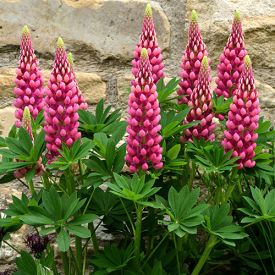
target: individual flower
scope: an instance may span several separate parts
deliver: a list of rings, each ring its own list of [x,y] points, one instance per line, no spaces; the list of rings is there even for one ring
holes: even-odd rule
[[[215,123],[213,121],[214,115],[212,109],[212,96],[210,88],[210,80],[211,82],[210,73],[210,69],[207,56],[202,59],[200,71],[198,77],[197,84],[190,98],[189,105],[192,108],[186,118],[185,123],[189,123],[193,121],[200,121],[199,124],[185,130],[185,135],[182,139],[182,141],[187,140],[191,141],[194,136],[198,139],[203,138],[211,141],[215,139],[214,131],[215,127]]]
[[[224,139],[222,144],[226,152],[233,149],[232,157],[238,157],[239,170],[245,167],[250,168],[255,166],[255,161],[252,159],[255,155],[256,141],[258,137],[256,130],[258,127],[259,115],[260,111],[258,95],[255,84],[251,61],[247,54],[244,59],[244,67],[237,89],[233,98],[233,102],[230,106],[230,110],[228,114],[228,119],[226,123],[227,130],[224,133]]]
[[[87,110],[88,106],[88,105],[85,100],[85,99],[82,94],[82,93],[79,88],[76,80],[75,74],[73,68],[73,56],[71,52],[69,53],[68,54],[68,59],[69,63],[71,66],[71,71],[73,72],[75,79],[76,83],[77,93],[79,98],[78,102],[79,108],[83,110]]]
[[[162,138],[159,132],[161,130],[160,121],[161,118],[159,104],[157,97],[156,87],[152,75],[151,67],[147,50],[143,47],[141,54],[137,76],[131,87],[131,92],[129,96],[128,105],[129,106],[128,111],[129,114],[127,130],[128,134],[127,141],[127,154],[125,159],[129,167],[131,172],[135,172],[141,169],[145,171],[148,170],[150,164],[156,169],[161,169],[163,165],[162,161],[162,149],[160,145]]]
[[[134,53],[134,58],[132,61],[132,72],[135,78],[139,70],[139,65],[141,52],[142,48],[146,48],[148,53],[149,59],[152,66],[152,76],[155,84],[159,79],[164,77],[164,67],[162,54],[161,49],[158,45],[154,23],[152,13],[151,5],[147,4],[144,17],[141,35],[140,34],[139,42],[136,47]]]
[[[217,67],[218,71],[218,75],[216,81],[217,87],[214,92],[219,96],[223,95],[225,99],[232,97],[237,88],[238,83],[243,69],[244,58],[247,53],[245,46],[242,25],[240,17],[240,14],[237,10],[234,14],[234,18],[232,26],[232,30],[227,43],[222,54],[220,56],[220,61]]]
[[[20,48],[20,58],[18,66],[16,70],[16,75],[14,93],[16,98],[14,104],[16,108],[15,117],[16,115],[16,126],[19,127],[21,126],[24,108],[27,106],[33,118],[35,119],[44,106],[44,102],[43,98],[44,94],[43,85],[43,80],[41,72],[38,66],[38,61],[35,55],[29,30],[27,26],[24,26],[22,33],[21,43]]]
[[[30,136],[33,143],[34,143],[34,139],[32,130],[31,121],[31,116],[29,108],[26,106],[24,109],[22,123],[21,122],[23,129],[24,127]],[[36,163],[34,169],[35,167],[35,172],[37,176],[42,176],[45,172],[45,168],[43,164],[42,163],[42,158],[40,157],[38,161]],[[14,172],[14,176],[17,178],[23,178],[32,168],[31,166],[29,167],[22,168],[15,171]]]
[[[197,14],[195,10],[193,10],[191,16],[191,21],[189,27],[188,43],[182,58],[181,69],[180,75],[181,79],[179,85],[181,86],[177,92],[179,96],[179,103],[188,104],[192,93],[196,85],[198,79],[199,71],[200,73],[201,62],[204,56],[209,56],[207,51],[201,35],[198,23],[198,19]]]
[[[46,134],[45,138],[46,142],[47,152],[46,156],[49,162],[59,155],[58,149],[61,149],[63,143],[70,147],[75,141],[81,137],[81,135],[78,131],[79,121],[78,123],[79,98],[77,86],[74,75],[71,69],[64,46],[63,40],[59,37],[57,44],[54,65],[46,91],[46,96],[45,100],[46,104],[44,113],[45,117],[45,124],[44,129]]]

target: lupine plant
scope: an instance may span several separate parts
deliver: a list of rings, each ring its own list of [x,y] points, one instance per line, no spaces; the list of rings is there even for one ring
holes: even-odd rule
[[[188,43],[182,62],[181,81],[174,77],[168,82],[163,79],[163,69],[161,53],[156,41],[151,8],[147,5],[141,41],[137,48],[133,65],[134,78],[131,84],[126,117],[120,109],[115,110],[100,100],[93,111],[89,111],[77,85],[71,54],[67,55],[62,38],[58,38],[53,69],[43,98],[42,80],[32,48],[28,29],[24,27],[15,92],[18,111],[14,119],[15,123],[7,137],[0,137],[0,184],[16,181],[25,188],[20,197],[12,196],[11,202],[0,212],[0,249],[4,243],[17,253],[15,274],[41,275],[118,274],[174,275],[189,274],[275,274],[275,146],[275,132],[271,123],[260,116],[260,105],[252,69],[252,63],[247,54],[244,58],[244,66],[238,66],[239,80],[230,85],[233,99],[214,96],[210,83],[210,62],[199,30],[196,12],[192,12]],[[233,77],[236,63],[243,49],[239,17],[236,12],[233,25],[233,30],[219,66]],[[11,235],[26,225],[29,231],[25,238],[25,249],[12,241]],[[215,124],[226,127],[223,135]],[[101,238],[102,234],[108,234],[108,241]],[[225,119],[218,122],[219,114]],[[39,99],[39,103],[29,101]]]
[[[139,69],[139,62],[142,48],[146,48],[148,52],[148,56],[152,67],[152,76],[156,84],[160,78],[164,78],[164,67],[162,54],[161,49],[158,44],[157,39],[153,18],[152,9],[150,4],[147,4],[146,8],[143,22],[142,29],[139,40],[134,52],[134,58],[132,61],[132,72],[135,77],[138,73]]]
[[[34,119],[35,119],[44,106],[44,102],[43,98],[44,94],[42,73],[38,66],[39,64],[34,51],[30,34],[30,32],[27,26],[23,27],[20,48],[20,57],[16,74],[14,93],[16,98],[14,104],[16,111],[15,115],[17,119],[16,122],[16,126],[20,128],[22,120],[24,108],[28,107]]]
[[[233,96],[238,86],[238,83],[242,73],[244,61],[244,58],[247,53],[245,46],[241,20],[240,13],[239,11],[235,11],[234,18],[232,26],[232,30],[227,43],[222,54],[220,56],[220,62],[217,67],[218,67],[218,75],[216,81],[217,86],[214,92],[219,96],[224,96],[225,100]]]
[[[191,18],[188,34],[188,42],[182,58],[180,77],[181,77],[181,81],[179,83],[180,88],[178,90],[179,100],[179,104],[183,103],[188,104],[189,101],[196,84],[198,77],[202,60],[204,56],[208,56],[207,50],[202,38],[198,22],[198,17],[196,11],[192,9]]]

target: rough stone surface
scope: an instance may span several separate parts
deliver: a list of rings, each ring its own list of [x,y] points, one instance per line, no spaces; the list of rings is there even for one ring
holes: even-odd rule
[[[14,115],[15,111],[15,108],[10,106],[9,106],[2,109],[0,109],[0,135],[3,136],[7,136],[11,128],[15,121]]]
[[[51,0],[47,1],[33,0],[19,0],[15,1],[3,0],[0,3],[0,9],[1,13],[0,20],[0,45],[18,45],[18,36],[24,24],[28,24],[32,32],[36,49],[43,54],[52,53],[53,47],[57,37],[61,35],[69,48],[82,48],[82,50],[92,52],[101,60],[116,58],[131,59],[133,49],[136,43],[136,37],[140,30],[140,19],[142,18],[147,1],[140,0],[122,1],[124,0],[86,1],[61,1]],[[170,24],[164,12],[158,3],[152,1],[152,3],[156,25],[159,35],[160,46],[164,49],[169,48],[170,38],[169,34],[170,28]]]

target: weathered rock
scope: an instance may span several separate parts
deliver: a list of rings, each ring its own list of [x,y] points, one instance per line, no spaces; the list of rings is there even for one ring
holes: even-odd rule
[[[129,73],[122,76],[118,77],[117,82],[117,90],[119,99],[123,101],[126,105],[127,104],[127,100],[130,92],[131,85],[130,83],[132,79],[133,81],[133,76],[129,71]]]
[[[14,82],[13,81],[15,77],[15,69],[6,69],[0,68],[0,98],[3,98],[11,96],[13,93]]]
[[[113,58],[128,59],[132,59],[132,53],[137,42],[141,27],[145,6],[148,1],[144,0],[67,0],[50,0],[46,1],[34,0],[19,0],[15,1],[5,0],[0,1],[0,46],[13,45],[18,45],[21,31],[23,25],[28,24],[31,30],[35,48],[39,52],[44,53],[53,52],[55,42],[57,37],[61,35],[64,39],[65,43],[72,51],[76,50],[89,52],[95,54],[101,60]],[[168,19],[160,6],[157,2],[151,1],[160,46],[164,49],[168,49],[170,38],[170,25]]]
[[[256,80],[256,87],[258,91],[260,100],[261,114],[261,116],[265,116],[264,117],[272,122],[273,126],[275,126],[275,96],[274,98],[275,93],[275,89],[271,87],[271,86]]]
[[[218,58],[221,53],[230,33],[234,10],[239,10],[243,19],[243,26],[245,37],[246,46],[249,54],[252,60],[254,71],[257,78],[266,82],[273,87],[275,87],[275,80],[274,76],[275,72],[275,7],[274,0],[257,1],[257,0],[242,1],[236,0],[221,0],[217,1],[213,0],[206,0],[200,1],[192,0],[188,0],[186,16],[188,20],[192,9],[196,9],[199,15],[199,22],[204,40],[207,45],[208,51],[213,63],[212,64],[212,70],[216,70]]]
[[[15,108],[10,106],[0,109],[0,136],[7,136],[11,128],[14,124],[15,122],[15,118],[14,114],[15,112]]]
[[[95,73],[76,72],[77,79],[80,89],[84,95],[88,103],[93,104],[97,103],[101,98],[106,98],[106,83],[102,80],[100,76]],[[7,68],[0,68],[0,98],[13,97],[13,92],[14,84],[13,80],[15,77],[15,69]],[[43,70],[43,74],[45,81],[45,86],[50,76],[50,70]]]

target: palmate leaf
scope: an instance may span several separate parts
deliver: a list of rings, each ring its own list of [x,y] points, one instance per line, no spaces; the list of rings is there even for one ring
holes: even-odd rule
[[[193,161],[201,167],[208,173],[219,173],[221,174],[227,171],[231,170],[238,165],[236,162],[238,158],[231,158],[232,152],[230,151],[224,154],[224,148],[220,144],[207,141],[202,140],[204,139],[197,140],[195,138],[193,143],[187,143],[187,151],[190,155]]]
[[[121,125],[125,125],[125,121],[120,121],[121,119],[121,110],[117,109],[111,112],[111,110],[112,106],[110,105],[104,109],[104,105],[103,100],[100,100],[96,108],[95,114],[94,114],[89,111],[78,110],[80,124],[79,128],[82,132],[88,136],[99,132],[103,132],[109,135],[113,134],[117,129],[121,127]]]
[[[246,208],[239,208],[239,210],[247,216],[242,219],[242,223],[254,223],[262,221],[271,221],[275,222],[275,189],[270,190],[266,193],[260,190],[259,188],[255,187],[250,187],[252,198],[246,196],[242,196],[247,203],[248,207]]]
[[[112,135],[108,137],[105,133],[96,133],[94,136],[95,149],[94,147],[93,156],[89,159],[92,160],[86,163],[88,167],[104,176],[105,177],[108,173],[111,177],[113,172],[119,173],[122,169],[124,165],[125,161],[124,160],[126,152],[126,144],[124,143],[118,146],[118,143],[122,138],[125,135],[126,127],[123,126],[118,129]]]
[[[161,205],[166,212],[166,214],[170,216],[170,221],[160,221],[164,224],[168,226],[169,232],[173,232],[181,238],[187,233],[190,234],[196,234],[197,230],[197,226],[203,223],[204,219],[202,213],[206,210],[208,206],[202,203],[198,205],[198,200],[200,192],[199,188],[190,191],[188,187],[184,186],[178,193],[172,186],[170,189],[168,195],[168,203],[162,198],[156,195],[156,200],[159,205]]]
[[[115,182],[113,183],[109,183],[108,186],[113,194],[115,194],[115,195],[134,202],[138,203],[141,201],[145,201],[151,196],[158,192],[161,188],[153,187],[154,183],[154,179],[146,182],[145,180],[145,176],[143,176],[139,177],[136,173],[132,178],[124,177],[126,176],[121,176],[115,173],[114,174]]]
[[[119,248],[115,245],[113,243],[113,245],[105,247],[103,252],[99,254],[98,253],[92,262],[97,267],[96,270],[104,270],[108,273],[110,273],[116,271],[123,271],[123,270],[133,258],[133,246],[131,243],[128,247],[124,248]]]
[[[215,114],[227,114],[229,110],[230,105],[233,101],[233,97],[229,98],[225,100],[224,97],[225,96],[217,96],[216,93],[213,93],[213,101],[212,99],[213,105],[213,109]]]
[[[68,232],[82,238],[90,238],[90,231],[86,227],[87,224],[94,221],[97,217],[95,214],[79,214],[86,200],[78,198],[76,192],[72,193],[70,196],[65,193],[61,195],[61,194],[57,192],[54,186],[52,186],[49,191],[43,190],[41,201],[40,200],[36,201],[30,200],[23,194],[21,200],[13,196],[13,204],[9,205],[9,209],[6,210],[5,213],[22,221],[26,224],[41,228],[42,234],[45,234],[56,231],[57,235],[57,242],[61,251],[66,251],[70,245],[70,238]]]
[[[171,99],[172,101],[175,97],[170,96],[177,91],[176,90],[178,89],[178,84],[180,80],[175,77],[176,78],[172,78],[165,86],[164,80],[163,78],[158,81],[157,86],[158,99],[161,106],[168,104],[169,106]],[[176,96],[177,98],[177,95]]]
[[[50,168],[48,169],[54,169],[65,170],[77,163],[81,159],[85,158],[89,154],[90,150],[94,147],[94,145],[91,140],[85,138],[75,141],[71,148],[69,148],[64,144],[63,143],[62,150],[59,150],[60,154],[56,161],[52,162],[48,167]]]
[[[224,243],[231,246],[235,246],[235,240],[242,239],[248,236],[243,230],[241,226],[238,225],[233,222],[233,217],[229,215],[230,209],[230,205],[226,203],[220,206],[218,205],[214,205],[208,208],[205,213],[205,221],[203,225],[206,230],[212,235],[214,235],[220,239]]]
[[[0,164],[0,174],[8,174],[16,170],[21,168],[28,167],[28,168],[33,167],[41,156],[42,152],[44,151],[45,145],[44,137],[45,135],[43,130],[36,136],[34,142],[31,138],[28,132],[22,127],[21,127],[16,135],[12,137],[7,137],[5,140],[6,148],[0,148],[0,155],[2,155],[2,161]],[[28,173],[27,176],[31,177],[31,173]]]
[[[265,148],[268,144],[268,142],[271,142],[275,140],[275,130],[272,129],[272,125],[270,121],[264,121],[264,117],[261,117],[259,121],[259,126],[257,130],[255,131],[258,133],[258,137],[257,141],[256,141],[258,145],[261,144],[265,146]]]

